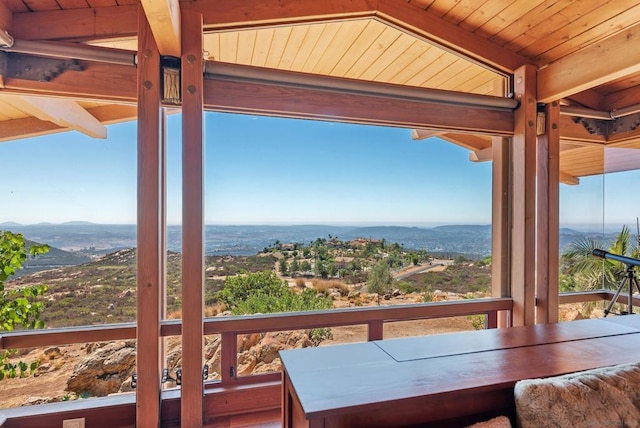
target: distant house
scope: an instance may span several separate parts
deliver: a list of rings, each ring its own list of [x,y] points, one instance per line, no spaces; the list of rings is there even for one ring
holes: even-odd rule
[[[335,266],[338,270],[340,269],[344,269],[348,268],[349,264],[354,261],[354,257],[336,257],[334,261]]]

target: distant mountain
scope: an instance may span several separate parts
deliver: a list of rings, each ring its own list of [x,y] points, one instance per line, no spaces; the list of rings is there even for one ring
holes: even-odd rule
[[[84,225],[96,225],[95,223],[83,221],[71,221],[67,222],[60,223],[63,225],[69,225],[73,226]]]
[[[445,225],[433,227],[383,226],[281,225],[205,225],[205,253],[210,256],[221,255],[232,255],[247,256],[254,255],[277,242],[307,244],[319,238],[327,239],[331,237],[346,241],[360,238],[383,239],[388,242],[401,244],[405,249],[425,250],[433,253],[450,254],[460,254],[483,257],[491,254],[491,225]],[[62,224],[21,225],[13,222],[4,224],[4,228],[23,235],[28,239],[43,243],[80,256],[96,257],[122,249],[137,247],[137,225],[109,225],[75,221]],[[616,233],[587,232],[562,226],[559,235],[560,251],[565,251],[570,244],[584,238],[594,239],[603,242],[606,248],[614,241]],[[170,251],[182,252],[182,226],[167,226],[167,246]]]
[[[19,223],[14,222],[8,221],[10,222],[6,222],[0,223],[0,227],[3,228],[19,226],[23,226]]]
[[[491,233],[492,225],[444,225],[432,228],[435,230],[450,233],[478,233],[482,234]]]
[[[91,258],[82,254],[65,251],[55,247],[50,247],[49,252],[35,257],[29,256],[25,262],[22,269],[16,273],[16,277],[22,276],[40,271],[57,268],[80,265],[91,261]],[[33,245],[38,245],[40,244],[25,238],[25,243],[28,250]]]

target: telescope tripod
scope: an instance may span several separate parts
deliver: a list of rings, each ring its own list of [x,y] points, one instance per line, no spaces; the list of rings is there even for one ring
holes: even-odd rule
[[[626,274],[622,279],[612,299],[604,311],[604,317],[611,313],[611,309],[616,302],[622,290],[628,281],[628,312],[622,312],[616,315],[633,314],[633,301],[634,285],[636,290],[640,293],[640,287],[635,276],[634,267],[632,264],[627,265]]]

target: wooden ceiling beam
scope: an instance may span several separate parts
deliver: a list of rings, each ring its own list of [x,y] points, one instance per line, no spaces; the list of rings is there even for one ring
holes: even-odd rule
[[[25,12],[13,14],[13,35],[16,40],[85,40],[132,36],[137,33],[137,21],[138,5],[126,5],[124,6],[117,6],[90,8],[69,9],[39,12]]]
[[[322,120],[338,120],[353,123],[385,125],[412,128],[428,128],[436,130],[466,132],[484,135],[510,136],[513,130],[513,113],[508,111],[500,111],[440,104],[427,102],[400,100],[383,97],[340,93],[316,89],[309,89],[258,83],[226,81],[208,78],[205,82],[205,108],[219,111],[253,113],[285,117],[308,118]],[[464,117],[465,121],[460,121],[459,117]]]
[[[13,95],[3,96],[3,100],[18,109],[29,115],[45,121],[49,121],[63,128],[73,129],[92,137],[103,139],[107,137],[107,130],[105,126],[76,102],[71,100],[41,97]]]
[[[567,98],[571,103],[572,105],[576,104],[583,107],[588,108],[595,110],[605,110],[605,99],[603,95],[599,93],[594,90],[589,90],[574,94]]]
[[[561,139],[563,142],[567,142],[590,143],[605,144],[606,140],[603,136],[589,133],[583,125],[574,122],[572,117],[565,115],[560,115],[560,129]]]
[[[611,111],[640,103],[640,85],[638,85],[624,90],[618,91],[610,94],[605,97],[604,102],[605,106],[603,110]]]
[[[181,7],[202,13],[205,30],[228,30],[251,26],[272,26],[317,21],[354,19],[368,17],[379,19],[405,31],[436,43],[493,68],[509,73],[522,64],[531,64],[530,60],[460,27],[452,24],[404,0],[343,0],[279,2],[268,2],[225,0],[186,2]],[[137,6],[111,6],[105,7],[18,13],[14,14],[14,38],[26,40],[87,40],[114,37],[128,37],[136,34]],[[153,33],[159,41],[165,38],[173,45],[176,39],[175,11],[176,0],[142,0],[149,22],[156,22],[159,29]],[[161,34],[165,30],[170,34]]]
[[[10,9],[2,2],[0,2],[0,29],[7,31],[11,31],[13,23],[13,15]]]
[[[482,162],[491,161],[493,158],[493,148],[489,147],[491,148],[480,149],[482,150],[471,151],[469,154],[469,160],[472,162]]]
[[[636,25],[596,44],[569,55],[538,71],[538,82],[537,91],[538,101],[545,103],[564,98],[611,81],[640,71],[640,25]]]
[[[4,76],[4,86],[0,89],[0,93],[14,93],[30,95],[48,95],[65,98],[120,102],[125,103],[136,103],[136,68],[129,66],[124,66],[86,62],[84,71],[68,71],[60,74],[54,80],[47,82],[21,79]]]
[[[181,51],[181,21],[180,8],[178,0],[141,0],[142,7],[147,18],[159,51],[161,55],[180,57]]]
[[[452,143],[472,151],[477,151],[492,147],[492,142],[490,138],[472,134],[458,134],[448,132],[450,133],[444,133],[439,137],[444,140]]]
[[[526,64],[534,64],[531,60],[460,27],[452,24],[431,13],[404,0],[377,0],[377,16],[404,30],[423,37],[444,47],[474,59],[492,68],[507,73],[512,73],[517,68]]]
[[[560,171],[559,174],[559,179],[561,183],[569,185],[579,185],[580,181],[580,179],[567,173]]]
[[[3,121],[0,127],[0,142],[3,142],[61,132],[66,132],[71,129],[59,126],[52,122],[39,119],[35,117],[26,117],[26,118]],[[110,105],[87,109],[88,114],[89,113],[105,125],[135,120],[137,116],[137,112],[136,108],[132,106]]]

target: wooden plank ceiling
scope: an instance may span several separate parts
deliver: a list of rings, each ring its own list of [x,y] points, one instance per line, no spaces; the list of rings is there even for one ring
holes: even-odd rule
[[[640,105],[640,4],[635,0],[584,1],[560,0],[347,0],[271,2],[224,0],[204,0],[179,4],[202,12],[206,31],[203,43],[211,61],[414,87],[499,96],[510,93],[510,75],[517,65],[532,64],[538,67],[538,101],[560,101],[562,106],[581,107],[605,113]],[[0,26],[17,40],[44,40],[85,43],[134,51],[138,0],[0,0]],[[100,125],[134,119],[135,111],[127,97],[115,94],[113,89],[81,94],[77,100],[65,100],[67,115],[54,114],[57,110],[8,85],[0,93],[0,141],[73,129],[99,138],[105,130]],[[561,116],[561,168],[564,182],[576,184],[579,177],[640,167],[640,163],[629,152],[640,147],[640,131],[633,128],[633,114],[614,132],[599,136],[570,116]],[[164,54],[179,54],[179,9],[177,0],[142,0],[142,5]],[[491,138],[438,129],[415,131],[415,139],[436,135],[469,149],[471,161],[490,160]],[[48,92],[38,81],[36,95],[56,92],[55,83]]]

